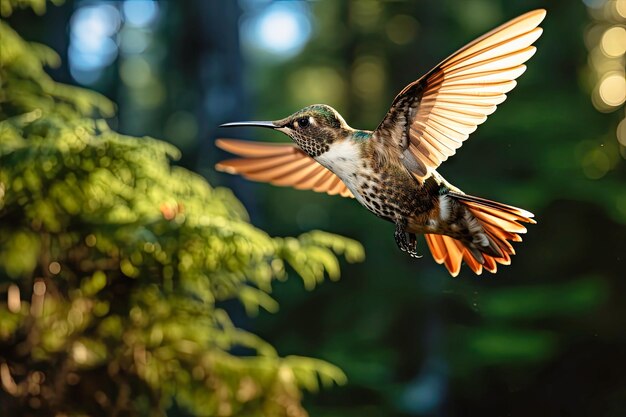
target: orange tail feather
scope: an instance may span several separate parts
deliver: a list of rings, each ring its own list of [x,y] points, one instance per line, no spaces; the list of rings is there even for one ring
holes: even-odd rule
[[[470,212],[479,222],[487,236],[501,252],[501,256],[494,256],[482,252],[482,260],[476,258],[463,242],[445,235],[429,234],[425,235],[428,246],[436,262],[444,265],[452,276],[457,276],[460,271],[462,260],[466,263],[472,271],[478,275],[482,273],[483,269],[493,273],[497,272],[497,264],[506,265],[511,264],[511,256],[516,253],[509,241],[517,242],[522,240],[519,234],[525,233],[526,229],[520,222],[534,224],[533,214],[525,210],[504,204],[481,198],[458,193],[450,193],[449,195],[467,208]]]

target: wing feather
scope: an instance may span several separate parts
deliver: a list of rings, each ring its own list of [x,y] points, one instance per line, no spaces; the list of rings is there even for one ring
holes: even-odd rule
[[[305,189],[353,198],[352,194],[340,178],[317,162],[293,144],[283,144],[265,143],[226,139],[219,139],[215,142],[218,147],[241,157],[220,162],[216,166],[217,170],[233,174],[239,174],[248,179],[257,181],[266,182],[281,186],[289,186],[299,189]]]
[[[494,46],[503,43],[524,33],[530,32],[534,29],[542,22],[546,15],[546,11],[542,9],[537,9],[517,17],[478,38],[458,51],[445,61],[442,65],[451,65],[473,55],[477,54]]]
[[[516,80],[526,69],[524,63],[534,55],[536,48],[532,45],[543,33],[538,26],[545,17],[545,10],[535,10],[520,16],[487,33],[450,56],[423,77],[405,87],[395,99],[389,112],[374,134],[388,146],[398,150],[398,143],[402,144],[400,153],[409,148],[419,164],[413,164],[412,169],[418,177],[425,177],[442,162],[454,154],[462,144],[506,98],[506,94],[516,86]],[[388,132],[397,132],[397,123],[402,123],[403,137]]]
[[[469,72],[465,71],[458,74],[450,75],[447,82],[450,85],[472,82],[470,83],[478,83],[483,82],[487,83],[498,82],[503,82],[512,79],[516,79],[524,73],[527,67],[524,64],[511,67],[507,67],[503,69],[490,69],[480,68],[481,71],[473,71]]]
[[[215,142],[217,146],[226,151],[243,157],[251,157],[274,156],[279,155],[290,154],[294,151],[284,144],[276,143],[260,143],[240,140],[228,139],[219,139]]]

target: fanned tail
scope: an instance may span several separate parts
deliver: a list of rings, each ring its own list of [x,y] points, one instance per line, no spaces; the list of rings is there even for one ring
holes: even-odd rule
[[[457,276],[460,271],[462,260],[466,263],[475,274],[480,275],[484,269],[492,273],[497,272],[497,264],[509,265],[511,261],[511,256],[516,253],[509,241],[517,242],[522,241],[520,234],[526,233],[526,227],[519,222],[535,224],[534,215],[526,210],[482,198],[450,191],[449,196],[468,209],[470,214],[477,220],[488,241],[488,245],[480,246],[458,240],[446,235],[432,234],[425,234],[426,240],[435,261],[440,264],[444,264],[452,276]]]

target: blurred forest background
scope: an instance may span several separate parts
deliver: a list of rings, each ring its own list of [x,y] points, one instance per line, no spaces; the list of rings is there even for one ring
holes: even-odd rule
[[[77,367],[77,374],[103,389],[76,382],[66,395],[83,395],[82,405],[61,415],[144,415],[162,408],[168,416],[215,415],[304,415],[329,417],[408,416],[626,416],[626,138],[625,101],[626,0],[566,0],[268,1],[68,1],[46,8],[8,10],[22,1],[2,0],[3,21],[27,40],[49,45],[60,57],[59,65],[47,70],[54,80],[95,90],[118,104],[115,115],[105,99],[68,93],[55,99],[69,101],[81,118],[93,117],[94,107],[123,135],[156,137],[175,146],[111,134],[90,122],[82,128],[110,142],[116,157],[148,179],[148,185],[133,192],[148,194],[152,186],[160,187],[143,229],[155,234],[164,247],[183,244],[198,264],[214,249],[206,243],[224,239],[222,254],[225,260],[206,274],[225,269],[238,277],[221,292],[186,277],[184,268],[171,269],[156,256],[135,285],[147,285],[140,299],[127,299],[127,306],[163,304],[158,316],[181,326],[151,328],[146,347],[122,357],[145,364],[146,349],[172,338],[156,376],[121,364],[132,388],[120,391],[110,366]],[[510,266],[476,277],[465,267],[455,280],[431,259],[422,240],[423,259],[413,260],[396,249],[392,225],[376,218],[351,200],[253,183],[214,171],[213,164],[226,156],[213,146],[216,137],[287,141],[280,133],[252,130],[221,131],[217,126],[227,121],[279,119],[308,104],[325,103],[335,107],[352,127],[375,129],[397,92],[465,43],[509,19],[539,6],[548,10],[537,52],[507,100],[439,172],[464,191],[534,211],[539,224],[530,227]],[[21,245],[11,245],[12,226],[22,223],[19,198],[17,190],[0,187],[0,295],[7,300],[0,308],[0,398],[5,410],[14,410],[20,375],[28,392],[19,406],[34,413],[47,402],[29,388],[42,382],[47,369],[57,372],[65,357],[15,348],[22,343],[32,323],[12,318],[24,309],[10,300],[18,282],[24,300],[32,295],[31,316],[43,283],[66,269],[46,258],[30,262],[50,267],[28,270],[29,234],[20,235]],[[34,127],[37,107],[17,100],[1,107],[3,126],[0,159],[15,171],[0,166],[0,181],[38,161],[31,145],[10,138],[30,135],[39,141],[52,126],[62,130],[68,113]],[[81,230],[70,235],[86,244],[76,249],[71,238],[60,239],[77,250],[109,252],[92,233],[101,233],[107,244],[125,248],[136,229],[106,239],[119,220],[98,220],[95,208],[90,216],[68,215],[66,225],[70,230],[80,216]],[[91,267],[88,280],[64,278],[74,304],[136,274],[137,256],[124,259],[120,248],[120,273],[102,278],[97,265]],[[103,329],[91,324],[80,330],[95,346],[81,344],[79,339],[63,340],[78,361],[116,350],[116,322]],[[220,368],[221,356],[208,358],[207,369],[195,366],[196,350],[175,345],[183,336],[200,345],[213,343],[210,337],[234,338],[218,346],[231,362]],[[312,231],[321,230],[361,241],[366,254],[363,263],[341,263],[341,280],[321,283],[323,273],[338,277],[337,253],[354,262],[362,258],[356,241]],[[161,177],[179,151],[176,165],[197,173],[213,186],[229,187],[249,213],[251,227],[239,202],[224,188],[209,189],[200,178],[177,167],[176,179]],[[238,224],[223,235],[222,223],[204,228],[202,211]],[[231,322],[203,314],[203,304],[216,302],[216,312],[228,312]],[[253,351],[269,361],[254,364],[235,362]],[[107,307],[97,307],[92,324],[114,315]],[[132,325],[147,328],[138,309],[128,312]],[[324,385],[341,384],[316,393],[318,376]],[[116,407],[115,402],[134,401],[133,408]],[[231,392],[229,408],[216,406]],[[272,277],[284,278],[272,284],[272,301],[267,296]],[[251,295],[236,294],[249,288],[261,289]],[[108,303],[123,295],[112,290]],[[237,337],[221,330],[237,327]],[[84,291],[78,295],[70,289],[75,284]],[[132,211],[148,203],[128,204]],[[217,379],[204,378],[217,369]],[[2,55],[7,51],[5,28]],[[97,406],[86,406],[95,395]]]

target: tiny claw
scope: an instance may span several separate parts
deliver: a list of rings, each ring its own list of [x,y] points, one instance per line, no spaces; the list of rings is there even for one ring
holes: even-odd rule
[[[417,259],[422,258],[423,255],[418,254],[417,249],[417,242],[416,235],[413,233],[405,233],[405,234],[408,238],[408,244],[409,250],[407,251],[410,256]]]
[[[406,253],[410,256],[414,258],[420,258],[423,256],[418,254],[417,249],[417,241],[415,233],[406,232],[403,225],[397,225],[394,235],[396,242],[398,246],[401,251]]]

